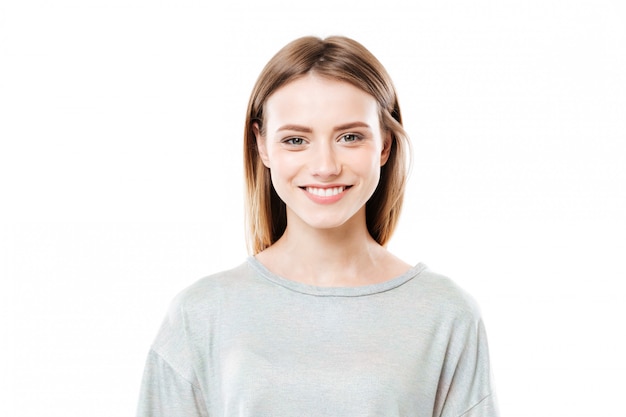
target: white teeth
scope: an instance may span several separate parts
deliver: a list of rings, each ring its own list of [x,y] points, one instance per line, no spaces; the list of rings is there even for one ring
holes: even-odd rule
[[[328,197],[336,195],[344,191],[346,187],[342,186],[340,187],[326,188],[322,188],[306,187],[306,191],[317,196],[324,197]]]

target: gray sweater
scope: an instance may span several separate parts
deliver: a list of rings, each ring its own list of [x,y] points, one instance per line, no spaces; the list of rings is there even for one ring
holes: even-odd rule
[[[277,277],[252,257],[237,268],[204,278],[182,292],[176,297],[153,345],[147,360],[138,409],[138,417],[219,416],[316,416],[349,416],[490,417],[498,415],[491,384],[486,334],[477,306],[470,296],[448,279],[432,272],[421,263],[403,275],[380,284],[345,288],[311,286]]]

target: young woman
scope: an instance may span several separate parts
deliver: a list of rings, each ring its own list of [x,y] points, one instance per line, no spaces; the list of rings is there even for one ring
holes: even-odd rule
[[[477,306],[467,294],[448,279],[433,272],[421,263],[413,267],[389,253],[385,247],[397,223],[403,199],[409,143],[402,126],[400,109],[392,81],[376,58],[359,43],[344,37],[317,38],[307,37],[295,40],[278,52],[264,68],[251,94],[246,121],[244,158],[247,190],[247,216],[252,256],[237,268],[206,277],[181,293],[175,300],[148,356],[138,411],[139,417],[216,416],[444,416],[448,417],[497,416],[490,374],[486,336]]]

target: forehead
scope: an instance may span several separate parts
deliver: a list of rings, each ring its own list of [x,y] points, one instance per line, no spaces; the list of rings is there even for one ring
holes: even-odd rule
[[[374,97],[350,83],[309,73],[282,86],[269,96],[265,106],[266,125],[272,125],[285,122],[311,125],[329,123],[341,123],[359,121],[363,121],[374,127],[379,125],[378,114],[378,104]]]

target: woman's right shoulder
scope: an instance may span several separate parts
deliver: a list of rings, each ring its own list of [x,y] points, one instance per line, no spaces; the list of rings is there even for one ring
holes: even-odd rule
[[[243,287],[250,285],[252,276],[248,262],[244,262],[236,267],[211,274],[200,279],[183,289],[173,298],[172,303],[173,307],[187,309],[199,304],[205,305],[217,302],[226,295],[235,291],[239,291]]]
[[[174,340],[183,340],[190,334],[200,334],[210,322],[220,316],[220,312],[225,304],[229,304],[228,300],[236,297],[243,287],[253,285],[255,280],[248,263],[244,262],[237,267],[212,274],[198,280],[175,295],[171,301],[157,337],[153,345],[154,349],[163,355],[176,350],[169,347]]]

